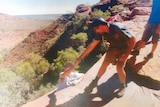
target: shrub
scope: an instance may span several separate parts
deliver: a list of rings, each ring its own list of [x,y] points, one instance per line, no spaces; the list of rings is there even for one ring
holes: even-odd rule
[[[15,73],[9,69],[3,69],[5,68],[1,69],[0,70],[0,107],[17,107],[26,102],[26,98],[27,94],[29,91],[29,85],[24,79],[19,76],[15,75],[17,74]]]
[[[58,56],[55,60],[54,58],[52,70],[54,75],[58,75],[63,69],[64,66],[67,61],[75,62],[75,59],[78,57],[79,53],[72,48],[70,47],[71,48],[67,48],[64,50],[58,51]]]
[[[24,59],[19,62],[17,67],[16,69],[16,73],[24,78],[25,80],[29,82],[32,89],[37,88],[40,81],[43,77],[45,73],[47,73],[49,69],[50,65],[47,60],[43,58],[39,55],[33,53],[29,53],[31,54],[26,55]]]
[[[118,12],[123,11],[124,8],[123,5],[116,5],[111,8],[110,9],[111,12]]]
[[[88,41],[87,34],[85,33],[81,32],[77,34],[73,34],[71,37],[73,47],[76,49],[80,46],[81,46],[85,47],[86,43],[87,39]]]
[[[9,50],[5,49],[4,48],[1,52],[0,50],[0,62],[1,64],[4,60],[4,55],[8,53]]]
[[[107,10],[104,12],[100,10],[96,9],[95,9],[92,14],[93,18],[97,17],[101,17],[105,19],[109,18],[111,14],[111,13]]]
[[[88,28],[86,22],[87,20],[88,22],[89,18],[88,16],[74,16],[71,21],[68,22],[68,26],[67,26],[66,30],[68,34],[69,35],[70,35],[81,32],[85,32]]]
[[[48,84],[44,86],[45,85],[41,85],[38,90],[33,91],[33,93],[28,95],[29,96],[29,100],[27,101],[32,101],[36,99],[37,98],[42,96],[50,91],[51,91],[57,87],[51,83],[48,83]]]

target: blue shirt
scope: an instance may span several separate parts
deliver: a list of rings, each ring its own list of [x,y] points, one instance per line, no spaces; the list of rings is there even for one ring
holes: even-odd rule
[[[149,24],[160,24],[160,0],[153,0],[152,6],[152,10],[148,21]]]

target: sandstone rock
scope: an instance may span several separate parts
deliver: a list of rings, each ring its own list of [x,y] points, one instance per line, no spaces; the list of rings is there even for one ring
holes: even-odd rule
[[[76,13],[74,14],[82,16],[90,15],[91,11],[91,6],[85,5],[86,4],[82,4],[78,5],[76,9]]]
[[[130,16],[132,17],[136,15],[149,15],[151,11],[151,8],[149,7],[135,7],[132,11]]]
[[[97,62],[87,71],[86,72],[85,76],[81,83],[75,86],[66,88],[66,89],[57,92],[53,91],[37,99],[36,100],[23,105],[22,107],[77,107],[159,107],[160,105],[160,74],[159,70],[160,66],[160,63],[158,63],[160,59],[159,55],[160,51],[160,48],[157,48],[153,58],[149,60],[143,60],[144,56],[149,52],[147,51],[151,49],[151,45],[150,44],[145,47],[141,51],[139,56],[134,56],[130,55],[128,59],[127,64],[125,67],[125,70],[127,74],[127,87],[124,96],[120,98],[116,98],[116,94],[114,92],[119,86],[119,81],[118,77],[116,73],[116,67],[111,65],[108,67],[105,73],[100,79],[98,82],[98,86],[94,88],[93,89],[93,90],[88,87],[92,82],[92,81],[95,77],[101,64],[103,60],[104,56]],[[141,37],[144,29],[144,25],[146,24],[148,17],[149,16],[136,16],[134,20],[131,20],[123,22],[131,31],[134,34],[138,41]]]

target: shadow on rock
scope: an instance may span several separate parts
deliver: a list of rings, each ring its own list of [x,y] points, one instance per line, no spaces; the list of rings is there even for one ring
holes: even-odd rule
[[[150,59],[146,60],[144,59],[143,61],[136,64],[135,65],[136,57],[137,56],[132,56],[127,62],[126,67],[125,65],[125,70],[127,75],[127,79],[128,83],[130,81],[134,81],[137,85],[146,87],[150,89],[159,90],[160,90],[160,81],[154,79],[148,76],[138,74],[137,72],[139,72],[139,71],[149,60]]]
[[[62,104],[58,105],[56,105],[56,101],[57,101],[55,94],[53,93],[49,95],[50,99],[50,104],[46,107],[101,107],[106,104],[110,102],[112,99],[116,97],[115,92],[114,94],[114,90],[118,88],[120,84],[118,78],[117,74],[114,74],[110,79],[96,87],[96,86],[94,87],[90,87],[90,86],[92,83],[92,81],[88,87],[85,88],[84,93],[81,93],[77,95],[68,101]],[[94,88],[97,88],[97,92],[94,92]],[[60,98],[59,100],[61,100]]]

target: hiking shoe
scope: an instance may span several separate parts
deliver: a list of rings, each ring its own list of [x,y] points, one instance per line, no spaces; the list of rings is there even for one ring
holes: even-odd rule
[[[92,92],[93,88],[96,87],[98,82],[99,78],[94,79],[91,83],[90,83],[88,87],[86,87],[85,91],[88,92]]]
[[[149,59],[153,58],[153,53],[149,53],[146,57],[143,58],[145,59]]]
[[[133,50],[131,53],[131,55],[139,55],[139,50]]]
[[[126,85],[125,84],[121,84],[121,85],[116,93],[117,93],[116,97],[119,98],[123,96],[125,92]]]

